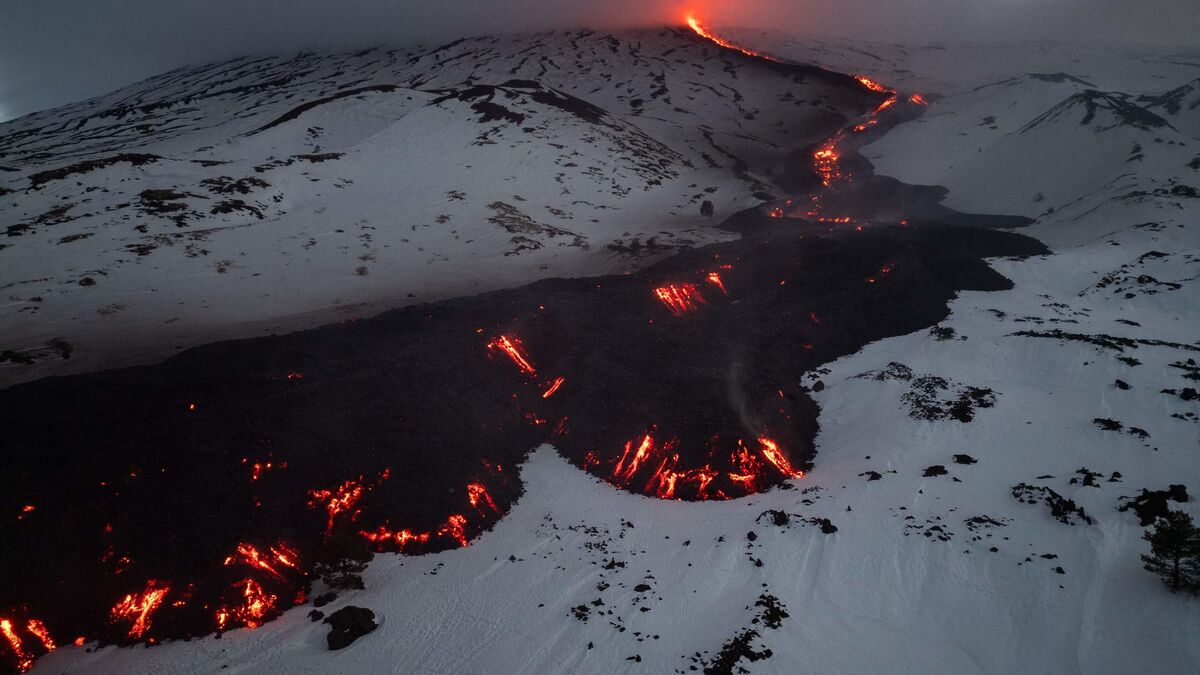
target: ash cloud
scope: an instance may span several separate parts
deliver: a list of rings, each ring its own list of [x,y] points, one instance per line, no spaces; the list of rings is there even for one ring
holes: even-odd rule
[[[275,0],[115,0],[100,3],[70,0],[11,1],[0,5],[0,120],[90,97],[176,67],[253,54],[282,53],[306,49],[352,49],[370,46],[436,43],[470,35],[578,27],[602,29],[679,23],[691,11],[713,24],[770,27],[797,32],[914,43],[951,40],[998,41],[1017,39],[1057,39],[1088,42],[1136,41],[1195,46],[1193,27],[1200,24],[1200,3],[1190,0],[947,0],[766,0],[757,2],[705,0]]]

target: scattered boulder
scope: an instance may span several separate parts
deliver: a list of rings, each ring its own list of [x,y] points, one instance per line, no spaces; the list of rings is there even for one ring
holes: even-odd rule
[[[338,650],[347,647],[360,637],[373,631],[379,626],[375,621],[374,612],[365,608],[353,606],[347,606],[331,614],[324,622],[332,626],[327,638],[329,650]]]
[[[923,473],[923,477],[935,477],[949,474],[944,465],[933,465],[926,468]]]

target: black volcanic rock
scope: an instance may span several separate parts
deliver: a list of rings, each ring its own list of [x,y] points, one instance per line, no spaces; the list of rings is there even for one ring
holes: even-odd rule
[[[262,588],[285,610],[308,584],[305,574],[331,519],[314,492],[338,490],[346,481],[369,485],[356,505],[357,520],[334,523],[367,532],[411,530],[428,536],[381,541],[378,546],[419,553],[456,547],[493,525],[521,493],[516,468],[530,449],[550,440],[572,463],[631,491],[656,494],[652,474],[677,452],[676,473],[712,471],[711,482],[679,481],[673,496],[684,499],[730,498],[769,488],[787,478],[760,455],[758,437],[771,438],[793,469],[811,469],[819,408],[797,383],[801,375],[875,340],[929,328],[948,316],[947,302],[962,290],[1003,290],[1011,285],[982,258],[1045,253],[1039,242],[1010,232],[926,225],[834,229],[793,222],[789,228],[753,226],[738,240],[686,251],[635,274],[594,278],[548,279],[520,288],[403,309],[292,334],[218,343],[192,349],[159,364],[38,381],[0,391],[0,419],[10,451],[0,455],[0,510],[38,505],[28,518],[0,522],[0,606],[26,606],[62,634],[87,634],[108,642],[130,642],[126,627],[106,620],[115,600],[144,590],[150,578],[191,589],[190,601],[176,607],[174,589],[154,617],[153,637],[162,641],[218,630],[212,607],[241,601],[247,569],[222,564],[244,541],[263,551],[283,540],[296,549],[301,567],[280,579],[262,577]],[[701,297],[692,310],[678,317],[654,295],[655,286],[693,284]],[[625,446],[647,436],[654,438],[653,454],[626,477],[613,478]],[[518,338],[537,375],[526,374],[487,344],[501,334]],[[732,480],[739,447],[753,454],[754,476],[749,482]],[[122,574],[114,575],[108,549],[128,557]],[[492,501],[479,500],[467,485],[484,486]],[[558,376],[564,383],[549,399],[543,394]],[[276,467],[253,479],[252,467],[268,463]],[[719,272],[728,295],[706,278]]]
[[[375,630],[379,626],[375,621],[374,612],[369,609],[355,606],[347,606],[338,610],[324,619],[324,623],[330,624],[331,629],[327,637],[327,642],[329,650],[337,650],[345,648],[359,638]]]

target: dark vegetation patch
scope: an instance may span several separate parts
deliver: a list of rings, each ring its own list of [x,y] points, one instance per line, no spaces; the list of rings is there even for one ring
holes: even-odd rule
[[[214,203],[210,209],[210,214],[231,214],[237,212],[244,212],[249,213],[259,219],[264,218],[261,210],[256,207],[246,204],[243,200],[237,199],[228,199]]]
[[[1041,501],[1049,506],[1053,517],[1065,524],[1074,525],[1079,521],[1090,525],[1095,521],[1080,507],[1072,500],[1064,497],[1049,487],[1021,483],[1012,487],[1012,494],[1020,503],[1035,504]]]
[[[694,665],[692,669],[699,667],[707,675],[729,675],[749,672],[741,663],[745,661],[751,663],[770,658],[774,653],[768,648],[756,648],[754,644],[761,636],[758,627],[773,630],[780,628],[783,621],[790,616],[785,607],[778,598],[768,593],[763,593],[756,601],[754,607],[761,608],[757,615],[750,621],[750,625],[740,631],[722,646],[718,652],[710,658],[706,652],[698,652],[688,658]]]
[[[909,406],[909,415],[915,419],[928,420],[955,420],[965,423],[972,421],[976,410],[980,408],[991,408],[998,397],[992,389],[961,385],[953,385],[946,379],[931,375],[924,375],[913,380],[910,390],[901,396]]]
[[[141,166],[158,161],[162,157],[152,154],[130,153],[124,153],[113,156],[83,161],[67,166],[35,173],[29,176],[31,189],[37,189],[49,181],[62,179],[72,175],[86,173],[120,163],[128,163],[134,166]]]
[[[1157,518],[1166,517],[1170,508],[1167,502],[1172,501],[1179,503],[1185,503],[1189,501],[1189,497],[1186,486],[1181,484],[1171,484],[1167,490],[1154,490],[1142,489],[1141,493],[1133,498],[1124,497],[1118,511],[1125,512],[1131,510],[1137,515],[1142,526],[1148,526],[1153,524]]]
[[[755,522],[762,523],[768,523],[777,527],[788,528],[794,524],[806,524],[819,527],[824,534],[833,534],[839,530],[828,518],[818,517],[804,517],[800,515],[772,509],[760,513]]]
[[[226,176],[220,176],[200,181],[200,185],[214,193],[227,195],[234,194],[248,194],[256,189],[269,187],[269,182],[253,176],[236,179]]]
[[[1064,341],[1074,341],[1088,343],[1100,348],[1124,353],[1125,349],[1136,349],[1141,346],[1160,346],[1193,351],[1200,351],[1200,346],[1193,344],[1181,343],[1152,339],[1129,338],[1100,334],[1084,334],[1067,332],[1060,329],[1055,329],[1047,331],[1020,331],[1010,334],[1016,336],[1056,339]]]

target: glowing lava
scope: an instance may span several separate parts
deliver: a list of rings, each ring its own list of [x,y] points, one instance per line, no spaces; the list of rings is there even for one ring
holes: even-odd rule
[[[276,612],[276,606],[277,596],[266,592],[257,582],[249,577],[233,585],[242,597],[242,603],[234,608],[221,607],[216,614],[216,618],[218,630],[225,630],[230,624],[231,620],[235,620],[247,628],[254,629],[261,625],[268,616]]]
[[[487,348],[494,352],[499,352],[504,354],[510,358],[517,367],[524,373],[530,375],[537,375],[536,370],[522,349],[522,345],[519,339],[505,335],[500,335],[492,340],[487,344]]]
[[[542,394],[542,398],[548,398],[555,394],[565,381],[565,378],[560,376],[553,380],[547,390]]]
[[[783,474],[790,478],[800,478],[804,476],[804,472],[794,469],[787,458],[778,447],[777,443],[770,439],[765,437],[760,437],[758,441],[760,445],[760,450],[764,457]]]
[[[655,288],[654,292],[657,298],[672,311],[675,316],[681,316],[697,309],[699,305],[705,302],[696,285],[691,283],[675,284]]]
[[[719,273],[714,271],[708,273],[706,278],[708,282],[716,286],[721,290],[723,294],[728,295],[728,291]]]
[[[835,142],[831,142],[817,150],[813,153],[814,168],[821,180],[822,186],[827,186],[831,185],[833,181],[841,177],[841,173],[838,163],[839,155],[836,150]]]
[[[774,58],[751,49],[741,47],[719,37],[714,34],[697,19],[693,16],[689,15],[686,20],[690,28],[696,33],[702,37],[722,47],[740,52],[745,55],[772,61],[779,61]]]
[[[34,657],[25,648],[23,642],[14,630],[12,622],[8,619],[0,619],[0,631],[4,636],[11,650],[15,655],[16,659],[15,664],[18,672],[24,672],[32,668]]]
[[[468,546],[468,540],[465,534],[465,526],[467,522],[466,518],[460,514],[455,514],[448,517],[446,524],[441,527],[436,533],[440,536],[449,537],[457,541],[461,548]]]
[[[130,622],[128,637],[132,639],[141,639],[151,627],[151,618],[155,611],[159,608],[170,589],[158,581],[150,579],[145,590],[140,593],[127,595],[110,610],[110,621],[113,623]]]
[[[333,490],[325,489],[309,491],[309,506],[314,508],[323,503],[328,515],[327,524],[325,534],[329,535],[332,531],[338,515],[345,512],[351,512],[351,520],[355,519],[360,511],[353,509],[368,490],[372,489],[388,478],[391,473],[386,468],[379,476],[378,481],[373,485],[366,485],[361,474],[357,480],[347,480]]]
[[[285,580],[285,576],[275,568],[275,564],[281,564],[294,569],[298,567],[296,553],[285,545],[281,544],[277,547],[273,547],[269,549],[271,557],[264,555],[255,547],[246,543],[242,543],[237,546],[235,555],[228,556],[224,562],[225,567],[238,563],[263,571],[280,580]]]
[[[626,483],[630,480],[637,471],[640,464],[648,458],[654,446],[652,435],[646,434],[641,440],[631,459],[629,454],[633,448],[633,441],[625,442],[624,452],[617,463],[613,473],[614,477]],[[628,459],[629,463],[625,464]]]
[[[481,512],[480,504],[486,504],[489,509],[495,513],[499,513],[499,510],[485,487],[482,483],[475,482],[467,485],[468,497],[471,505]]]
[[[49,631],[42,621],[35,618],[27,621],[26,627],[29,632],[38,638],[47,652],[55,650],[56,646]]]

